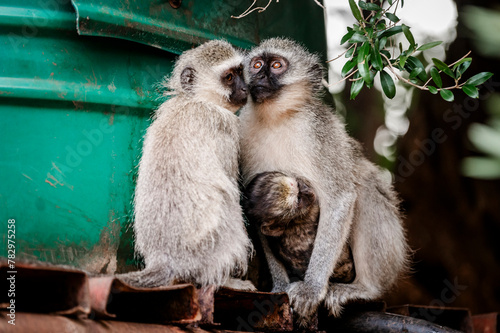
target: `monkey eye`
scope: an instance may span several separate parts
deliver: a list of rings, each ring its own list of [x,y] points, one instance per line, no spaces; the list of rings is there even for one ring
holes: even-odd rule
[[[258,61],[256,62],[255,62],[253,66],[255,69],[259,69],[261,68],[263,64],[262,65],[262,61]]]
[[[225,77],[228,82],[232,81],[233,77],[233,75],[234,74],[230,73],[225,76],[227,77]]]
[[[273,63],[272,66],[275,70],[276,69],[283,67],[282,66],[281,62],[277,61]]]

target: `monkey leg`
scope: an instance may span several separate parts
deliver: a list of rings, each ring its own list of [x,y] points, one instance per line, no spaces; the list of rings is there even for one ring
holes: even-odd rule
[[[276,259],[269,246],[266,237],[259,232],[259,238],[261,242],[265,255],[269,270],[271,274],[273,285],[272,292],[278,293],[286,291],[290,283],[290,280],[288,274],[284,265]]]
[[[397,202],[389,186],[384,187],[383,180],[379,179],[377,174],[372,174],[361,186],[350,236],[350,241],[356,274],[355,280],[350,284],[337,283],[331,284],[325,300],[325,304],[333,316],[339,316],[343,305],[352,300],[372,300],[381,296],[387,289],[393,285],[402,271],[406,269],[408,249],[403,228],[397,207]]]

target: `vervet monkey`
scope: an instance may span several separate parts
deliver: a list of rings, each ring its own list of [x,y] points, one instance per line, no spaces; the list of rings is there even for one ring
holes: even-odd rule
[[[257,228],[261,235],[265,236],[269,248],[278,261],[285,266],[290,280],[296,279],[303,279],[311,256],[317,231],[319,215],[319,204],[314,191],[308,181],[299,177],[288,176],[280,172],[265,172],[256,176],[245,189],[243,203],[244,211],[251,225]],[[353,281],[355,274],[354,266],[350,249],[346,242],[344,249],[329,281],[349,283]]]
[[[241,111],[241,167],[244,184],[248,184],[259,172],[276,171],[291,175],[298,175],[310,183],[318,198],[320,213],[317,232],[310,260],[303,281],[290,283],[283,265],[267,250],[267,258],[273,278],[273,291],[287,291],[295,310],[305,321],[323,301],[333,315],[340,315],[343,305],[352,300],[370,300],[380,297],[396,280],[407,264],[407,244],[398,208],[398,201],[391,185],[386,182],[380,170],[361,155],[356,141],[349,137],[340,118],[321,100],[323,72],[319,58],[294,41],[280,38],[272,38],[263,42],[249,52],[246,70],[249,76],[249,87],[251,99]],[[329,279],[338,262],[346,241],[351,247],[356,273],[355,279],[351,284],[341,283],[329,284]]]
[[[248,257],[252,249],[243,221],[238,183],[239,121],[234,113],[246,103],[248,92],[243,76],[242,55],[226,41],[214,40],[183,53],[177,60],[171,78],[165,83],[174,96],[159,107],[144,139],[143,154],[140,161],[134,201],[134,226],[136,251],[144,258],[146,270],[129,274],[123,280],[137,286],[152,287],[180,282],[189,282],[199,286],[214,285],[233,285],[230,276],[243,274],[247,270]]]

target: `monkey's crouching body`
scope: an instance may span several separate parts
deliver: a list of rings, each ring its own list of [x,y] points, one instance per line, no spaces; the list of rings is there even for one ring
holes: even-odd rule
[[[248,252],[248,242],[241,216],[237,178],[237,118],[226,109],[201,103],[183,102],[173,97],[159,108],[157,117],[149,128],[144,141],[143,156],[141,161],[135,199],[135,230],[137,250],[144,257],[146,268],[161,267],[164,271],[162,284],[169,284],[173,279],[205,285],[210,284],[221,285],[232,274],[245,270]],[[239,239],[230,246],[225,242],[229,239]]]
[[[252,247],[243,222],[238,183],[239,121],[234,112],[246,101],[247,91],[242,76],[241,56],[225,41],[212,41],[184,53],[177,62],[172,77],[167,84],[175,95],[160,106],[144,138],[143,153],[140,163],[134,201],[134,226],[136,250],[144,259],[146,268],[142,271],[130,274],[126,282],[145,287],[167,285],[181,281],[203,286],[211,284],[219,286],[224,285],[232,275],[244,274]]]
[[[321,100],[323,72],[318,57],[310,53],[297,43],[286,39],[274,38],[263,42],[248,54],[249,87],[252,98],[241,111],[241,167],[244,185],[248,184],[255,176],[263,172],[278,171],[288,175],[297,175],[309,181],[317,195],[320,213],[314,245],[303,281],[291,282],[284,266],[274,255],[264,238],[262,242],[272,277],[274,291],[287,291],[294,309],[304,318],[308,318],[323,302],[333,315],[339,315],[343,305],[353,300],[369,300],[378,298],[392,286],[406,266],[408,251],[404,231],[398,209],[398,201],[390,185],[384,181],[379,169],[362,156],[357,142],[348,136],[341,119]],[[347,243],[351,246],[356,274],[353,283],[330,283],[329,280]]]

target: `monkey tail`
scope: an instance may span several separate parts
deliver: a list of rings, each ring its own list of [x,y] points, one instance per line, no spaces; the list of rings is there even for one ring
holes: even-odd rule
[[[147,288],[151,288],[163,286],[168,286],[173,284],[173,279],[166,269],[158,267],[153,268],[147,268],[141,271],[137,271],[120,274],[117,274],[116,277],[122,281],[134,287]]]

